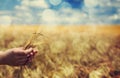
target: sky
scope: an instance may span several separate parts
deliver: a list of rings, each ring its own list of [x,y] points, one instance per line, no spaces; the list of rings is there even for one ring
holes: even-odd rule
[[[19,25],[23,24],[32,25],[36,24],[39,25],[43,24],[46,25],[79,25],[96,24],[100,25],[103,24],[120,24],[120,0],[0,0],[0,24],[3,25],[11,25],[15,24]]]

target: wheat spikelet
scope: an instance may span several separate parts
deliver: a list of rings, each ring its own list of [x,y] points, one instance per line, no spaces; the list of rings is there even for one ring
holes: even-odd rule
[[[35,40],[39,37],[39,35],[43,36],[43,34],[39,33],[35,33],[37,32],[33,33],[32,37],[28,40],[23,48],[24,48],[24,50],[31,48],[34,48],[34,45],[33,44]],[[28,73],[26,66],[20,66],[19,71],[17,78],[23,78],[23,69],[25,69]],[[26,60],[26,62],[25,65],[27,62]]]

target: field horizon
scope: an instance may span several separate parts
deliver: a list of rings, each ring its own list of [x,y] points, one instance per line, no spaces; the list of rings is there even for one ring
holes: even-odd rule
[[[94,32],[92,33],[97,33],[100,34],[98,33],[106,34],[104,33],[109,34],[120,34],[120,25],[97,25],[99,26],[95,25],[75,25],[77,26],[69,25],[63,25],[53,26],[55,25],[51,26],[45,25],[46,26],[42,25],[28,25],[30,26],[26,25],[12,25],[8,26],[4,25],[5,26],[1,25],[0,26],[0,27],[7,28],[5,29],[9,28],[13,28],[17,27],[18,29],[21,28],[19,29],[24,28],[29,29],[33,28],[37,28],[42,30],[43,28],[43,30],[46,29],[50,31],[55,30],[59,30],[57,31],[61,30],[65,31],[80,32],[92,32],[90,33]]]

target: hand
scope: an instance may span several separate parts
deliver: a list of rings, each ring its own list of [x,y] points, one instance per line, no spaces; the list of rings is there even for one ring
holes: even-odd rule
[[[21,66],[27,64],[27,62],[31,62],[30,61],[34,56],[37,52],[36,50],[32,50],[34,49],[32,48],[25,50],[22,48],[12,48],[14,49],[10,49],[3,53],[2,57],[3,61],[2,63],[6,65],[17,66]]]
[[[33,50],[33,51],[27,54],[27,59],[24,64],[25,65],[31,62],[32,62],[32,60],[37,52],[37,50]]]

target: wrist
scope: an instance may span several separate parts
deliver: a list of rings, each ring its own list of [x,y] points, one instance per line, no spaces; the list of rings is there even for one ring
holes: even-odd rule
[[[6,63],[5,56],[5,52],[0,51],[0,65],[5,65]]]

